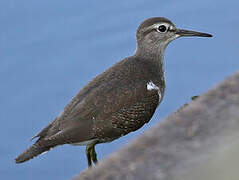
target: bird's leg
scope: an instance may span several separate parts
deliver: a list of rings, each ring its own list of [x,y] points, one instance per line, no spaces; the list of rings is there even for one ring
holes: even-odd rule
[[[89,168],[92,166],[92,162],[93,160],[94,164],[97,164],[98,163],[97,156],[95,149],[95,144],[90,144],[86,146],[86,154],[88,162],[88,166]]]
[[[92,161],[91,156],[91,145],[87,145],[86,148],[86,154],[88,162],[88,167],[89,169],[92,165],[92,163],[91,159]]]
[[[97,158],[97,154],[95,150],[95,144],[94,144],[91,149],[91,151],[90,155],[92,159],[92,160],[94,163],[95,164],[99,163],[98,162]]]

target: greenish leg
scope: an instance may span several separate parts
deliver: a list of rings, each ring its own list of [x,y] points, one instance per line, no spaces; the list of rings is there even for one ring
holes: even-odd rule
[[[87,145],[86,148],[86,154],[88,162],[88,167],[90,168],[92,165],[92,161],[95,163],[93,164],[97,164],[98,163],[97,156],[95,149],[95,144],[89,144],[91,145]]]
[[[93,145],[91,149],[91,154],[90,154],[93,162],[95,163],[93,164],[97,164],[98,162],[97,158],[97,154],[95,150],[95,145]]]
[[[86,154],[88,162],[88,167],[89,169],[92,165],[91,156],[91,147],[92,146],[88,145],[86,147]]]

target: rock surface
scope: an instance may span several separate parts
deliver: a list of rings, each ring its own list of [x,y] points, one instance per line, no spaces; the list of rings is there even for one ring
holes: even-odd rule
[[[232,180],[238,180],[239,174],[239,155],[238,157],[239,149],[239,73],[237,73],[218,85],[194,100],[188,105],[180,109],[128,145],[119,150],[100,162],[96,167],[83,172],[74,180],[157,180],[197,180],[201,179]]]

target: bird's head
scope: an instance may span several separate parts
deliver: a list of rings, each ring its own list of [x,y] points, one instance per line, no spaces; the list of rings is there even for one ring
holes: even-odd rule
[[[189,30],[179,29],[169,20],[163,17],[153,17],[155,18],[150,18],[144,21],[139,25],[136,36],[137,38],[138,48],[143,48],[143,49],[147,48],[151,49],[160,47],[163,49],[167,48],[166,47],[171,41],[180,37],[189,36],[209,37],[213,36],[210,34],[193,31]]]

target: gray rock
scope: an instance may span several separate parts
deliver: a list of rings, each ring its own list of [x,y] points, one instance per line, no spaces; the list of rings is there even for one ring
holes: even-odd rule
[[[239,180],[239,158],[238,154],[239,150],[239,72],[199,97],[194,100],[189,104],[180,109],[128,145],[119,150],[100,162],[96,167],[85,171],[75,178],[77,180],[146,180],[197,180],[201,179],[220,180]]]

